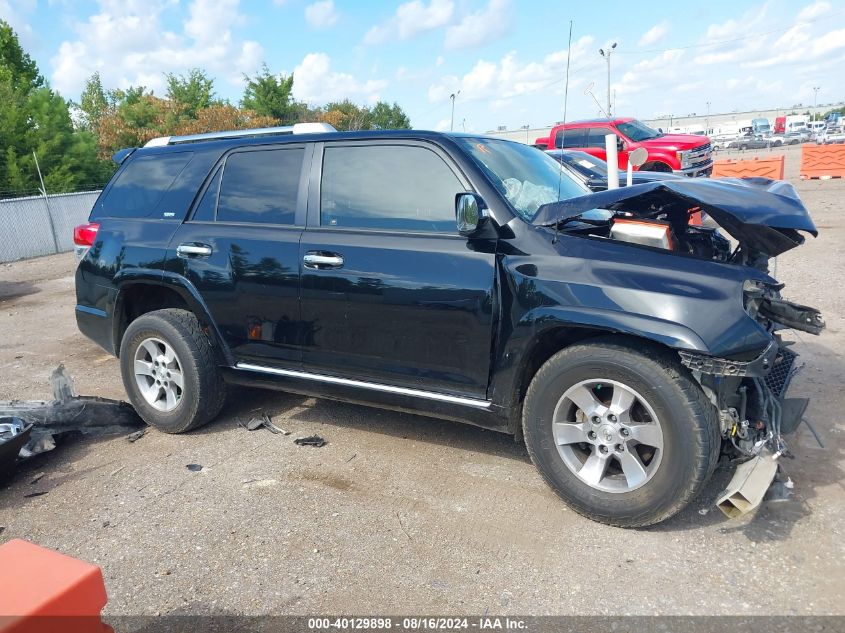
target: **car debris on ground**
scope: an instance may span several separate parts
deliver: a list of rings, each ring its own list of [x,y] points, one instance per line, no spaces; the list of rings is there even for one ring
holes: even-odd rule
[[[54,449],[65,440],[81,436],[89,437],[142,432],[146,432],[146,425],[131,405],[126,402],[91,396],[79,396],[74,389],[73,380],[61,363],[51,374],[50,380],[53,396],[52,401],[34,400],[20,400],[0,401],[0,480],[11,476],[18,461],[26,460]]]
[[[135,442],[145,435],[148,431],[149,427],[145,427],[141,429],[132,433],[127,436],[127,440],[131,443]]]
[[[265,428],[274,434],[290,435],[290,431],[281,428],[275,425],[266,413],[262,412],[260,416],[251,418],[246,424],[238,421],[239,425],[245,428],[249,431],[254,431],[261,428]]]
[[[310,446],[319,448],[324,446],[328,443],[325,439],[317,435],[294,439],[294,443],[301,446]]]

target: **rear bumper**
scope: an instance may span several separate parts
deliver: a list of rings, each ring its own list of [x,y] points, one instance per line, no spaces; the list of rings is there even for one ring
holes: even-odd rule
[[[109,314],[102,310],[81,305],[77,305],[75,311],[78,329],[87,337],[96,343],[110,354],[115,355],[112,331],[112,321]]]

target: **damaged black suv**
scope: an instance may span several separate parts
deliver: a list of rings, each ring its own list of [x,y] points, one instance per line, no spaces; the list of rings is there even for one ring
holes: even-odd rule
[[[591,193],[547,155],[523,144],[476,136],[415,131],[338,133],[321,124],[161,139],[115,154],[120,167],[95,204],[88,224],[78,228],[77,319],[81,331],[120,359],[124,385],[132,403],[145,421],[167,433],[189,431],[216,417],[230,382],[357,402],[466,422],[524,437],[530,456],[547,483],[578,513],[619,527],[659,523],[682,509],[704,486],[722,452],[756,467],[787,451],[783,438],[799,424],[807,400],[784,398],[796,357],[777,335],[785,327],[816,333],[824,326],[817,311],[783,300],[780,284],[768,274],[767,260],[803,242],[802,232],[817,234],[812,220],[790,184],[765,180],[668,180]],[[732,512],[753,504],[756,492],[739,488],[725,506]],[[691,214],[703,211],[723,230],[690,224]]]

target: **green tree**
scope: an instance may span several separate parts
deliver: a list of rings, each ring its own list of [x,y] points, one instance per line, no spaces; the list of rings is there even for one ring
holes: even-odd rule
[[[74,129],[70,115],[69,104],[44,81],[32,59],[21,48],[14,32],[4,23],[0,23],[0,148],[0,191],[7,193],[30,193],[38,189],[40,184],[33,154],[37,155],[46,188],[50,192],[78,190],[81,186],[103,184],[111,172],[111,166],[97,158],[95,140],[90,132]]]
[[[83,116],[82,127],[95,133],[99,128],[99,124],[102,118],[108,112],[109,103],[101,81],[99,73],[95,72],[86,82],[78,107]]]
[[[244,74],[246,85],[243,97],[240,104],[242,108],[249,110],[260,116],[272,117],[286,126],[300,121],[306,110],[305,105],[292,99],[292,91],[294,79],[292,74],[288,76],[281,74],[277,76],[270,73],[269,69],[265,63],[260,71],[254,78]]]
[[[206,75],[205,71],[198,68],[193,68],[185,75],[176,75],[172,73],[164,73],[167,80],[167,98],[185,106],[184,113],[191,118],[196,118],[197,112],[212,105],[215,101],[215,95],[213,87],[214,81]]]
[[[337,102],[330,102],[323,107],[325,120],[339,130],[347,131],[364,130],[371,129],[372,121],[372,116],[370,110],[365,106],[360,106],[346,98],[345,100]]]
[[[379,101],[370,109],[370,121],[371,129],[410,129],[411,126],[409,118],[398,104],[394,102],[392,106],[385,101]]]
[[[10,77],[13,87],[25,91],[42,86],[45,82],[38,70],[36,63],[22,48],[15,32],[7,22],[0,20],[0,68],[6,68],[10,73]]]

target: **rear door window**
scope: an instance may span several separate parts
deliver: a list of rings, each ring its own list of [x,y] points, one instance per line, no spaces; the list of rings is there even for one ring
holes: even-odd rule
[[[605,135],[613,133],[609,128],[590,128],[587,130],[586,147],[599,148],[603,149],[606,147],[605,140]]]
[[[100,202],[92,217],[137,218],[153,216],[161,199],[193,157],[193,152],[175,152],[163,154],[154,154],[133,158],[117,176],[115,180]]]
[[[321,225],[354,228],[389,229],[406,231],[455,232],[455,195],[465,189],[453,171],[436,152],[423,147],[408,145],[373,145],[369,146],[328,146],[324,153],[321,189]]]
[[[571,129],[561,130],[557,132],[555,140],[555,147],[559,149],[562,148],[580,148],[586,146],[586,128],[577,128]]]
[[[237,152],[229,155],[224,165],[217,206],[216,221],[293,225],[295,220],[299,186],[305,149],[300,147]]]

